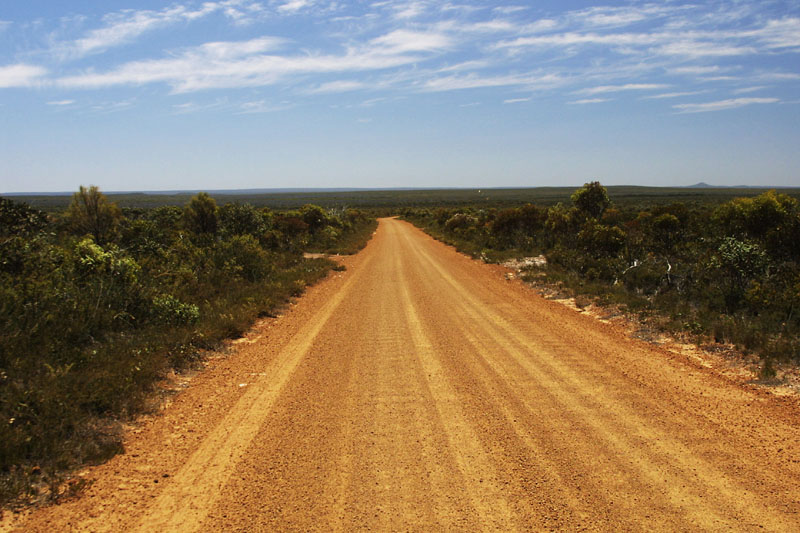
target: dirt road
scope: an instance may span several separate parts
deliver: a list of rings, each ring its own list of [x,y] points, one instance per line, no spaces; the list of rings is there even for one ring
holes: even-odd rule
[[[265,320],[181,392],[163,412],[132,431],[123,454],[85,474],[96,482],[81,498],[35,512],[17,524],[25,530],[159,531],[388,530],[685,530],[800,531],[800,408],[793,398],[778,398],[720,375],[683,357],[626,337],[621,330],[539,297],[518,282],[504,280],[502,268],[476,263],[400,221],[383,219],[374,239],[362,253],[348,260],[348,270],[317,285],[281,318]]]

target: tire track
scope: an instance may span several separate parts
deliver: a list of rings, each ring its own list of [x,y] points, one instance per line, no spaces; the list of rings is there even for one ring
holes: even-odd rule
[[[693,530],[800,531],[800,428],[798,403],[771,401],[623,336],[619,332],[548,302],[518,284],[505,282],[497,268],[474,263],[401,221],[384,219],[368,248],[347,262],[348,272],[313,289],[286,316],[262,326],[252,343],[244,343],[180,395],[149,431],[131,437],[131,453],[90,470],[98,481],[84,497],[34,513],[18,522],[24,531],[197,531],[306,531]],[[245,389],[235,386],[246,376],[260,376]]]
[[[270,413],[272,406],[300,362],[308,352],[317,336],[358,279],[354,276],[349,279],[341,289],[288,344],[281,354],[265,372],[263,377],[254,383],[223,420],[204,441],[163,490],[139,524],[137,529],[142,532],[163,531],[194,531],[198,529],[214,504],[237,464]]]
[[[440,264],[406,234],[405,239],[410,248],[450,286],[457,298],[453,298],[467,323],[472,323],[480,336],[469,335],[471,342],[479,344],[484,354],[501,352],[505,354],[578,423],[604,442],[604,447],[593,446],[595,455],[611,452],[607,457],[628,457],[639,476],[651,487],[664,486],[671,504],[698,528],[709,529],[766,526],[772,531],[793,531],[794,525],[787,527],[777,510],[698,457],[677,440],[662,432],[658,432],[630,410],[599,392],[603,389],[590,383],[559,362],[558,351],[569,351],[567,341],[559,340],[547,347],[511,325],[496,309],[474,296]],[[515,377],[519,373],[502,368],[497,357],[486,357],[486,362],[516,390],[522,390]],[[730,515],[731,507],[740,518]]]

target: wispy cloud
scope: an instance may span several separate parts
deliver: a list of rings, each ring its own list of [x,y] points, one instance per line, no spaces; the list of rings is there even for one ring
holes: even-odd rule
[[[353,80],[337,80],[334,81],[323,83],[316,87],[312,88],[307,91],[310,94],[325,94],[346,92],[358,90],[365,88],[366,84],[362,82]]]
[[[221,12],[239,24],[249,21],[248,15],[262,11],[263,7],[255,1],[246,3],[242,0],[226,0],[215,2],[205,2],[197,9],[182,5],[174,5],[159,11],[130,9],[105,15],[102,27],[91,30],[82,37],[70,42],[60,43],[55,46],[55,52],[65,59],[83,57],[90,54],[102,52],[111,48],[130,43],[146,33],[159,29],[166,28],[184,22],[189,22],[203,18],[215,12]]]
[[[769,88],[766,86],[752,86],[750,87],[744,87],[736,89],[730,92],[734,94],[746,94],[763,90]]]
[[[665,88],[670,86],[664,84],[642,83],[628,83],[630,84],[616,85],[607,85],[587,88],[575,91],[575,94],[587,95],[591,95],[608,93],[625,91],[629,91],[652,90]]]
[[[290,0],[278,6],[278,11],[286,13],[294,13],[314,4],[313,0]]]
[[[287,110],[293,106],[289,102],[283,102],[276,104],[263,100],[259,100],[257,101],[251,101],[240,104],[238,114],[246,114],[269,113]]]
[[[457,75],[431,78],[424,83],[423,90],[434,92],[469,89],[511,86],[518,86],[532,89],[551,88],[564,84],[564,80],[558,74],[483,76],[473,73],[464,75]]]
[[[109,72],[87,72],[57,79],[57,85],[67,88],[98,88],[122,85],[141,85],[153,83],[167,83],[177,93],[208,89],[237,88],[272,85],[293,75],[306,74],[324,74],[378,70],[416,63],[425,59],[421,54],[446,45],[448,41],[434,34],[396,31],[372,40],[367,47],[350,49],[339,55],[324,54],[282,55],[268,53],[281,46],[284,41],[270,37],[263,37],[247,41],[209,43],[185,50],[179,54],[162,59],[129,62]]]
[[[96,104],[91,107],[92,110],[102,114],[107,114],[114,113],[126,110],[134,106],[136,102],[135,98],[125,100],[104,102]]]
[[[403,1],[401,2],[391,3],[391,8],[393,9],[395,18],[405,20],[417,18],[428,9],[429,2],[421,1]]]
[[[663,45],[653,51],[659,55],[678,56],[689,58],[726,57],[752,55],[757,53],[757,49],[753,46],[749,46],[729,44],[722,42],[715,42],[687,40],[679,40]]]
[[[502,102],[505,104],[511,104],[518,103],[527,102],[531,100],[531,98],[515,98],[513,99],[507,99]]]
[[[493,8],[493,11],[506,15],[508,15],[521,12],[521,11],[525,11],[531,8],[527,6],[513,5],[510,6],[500,6]]]
[[[24,64],[13,64],[15,65],[0,66],[0,88],[19,88],[36,86],[42,83],[44,78],[48,73],[47,69],[39,66]]]
[[[611,99],[605,98],[592,98],[588,99],[581,99],[567,102],[568,104],[575,105],[581,105],[601,103],[611,101]]]
[[[755,79],[762,81],[791,81],[800,80],[800,73],[774,72],[769,73],[761,73],[755,76]]]
[[[569,13],[568,18],[572,21],[587,27],[622,27],[658,17],[674,13],[675,9],[669,6],[660,6],[656,4],[647,4],[638,6],[633,5],[621,7],[605,6],[597,6]]]
[[[191,101],[173,105],[174,114],[178,115],[185,114],[195,113],[204,111],[224,109],[233,107],[227,98],[219,98],[211,102],[200,103]]]
[[[710,102],[700,103],[677,104],[672,107],[682,113],[695,113],[717,111],[738,108],[755,104],[772,104],[781,101],[777,98],[735,98]]]
[[[800,69],[786,61],[772,61],[800,53],[800,20],[794,12],[781,16],[781,10],[760,10],[756,4],[716,0],[709,5],[668,2],[631,3],[561,11],[525,4],[493,7],[479,1],[385,0],[351,3],[329,0],[178,0],[168,7],[153,9],[128,9],[73,23],[52,48],[56,55],[15,53],[6,55],[7,63],[24,56],[27,63],[0,68],[0,87],[47,86],[56,89],[100,89],[123,86],[163,85],[172,93],[276,86],[301,98],[363,90],[383,96],[505,87],[527,92],[562,91],[564,101],[595,103],[595,96],[620,93],[618,97],[653,101],[696,95],[711,90],[726,94],[745,94],[765,85],[782,90],[800,77]],[[216,26],[227,40],[198,44],[198,33],[188,28],[201,19]],[[168,42],[180,43],[181,31],[187,35],[186,42],[158,50],[156,31],[173,36]],[[125,54],[100,55],[103,51],[129,44]],[[235,26],[258,20],[270,23],[245,29]],[[494,96],[491,101],[511,103],[519,99]],[[80,59],[79,68],[63,59]],[[770,61],[756,63],[753,58],[770,57]],[[651,90],[660,94],[630,96]],[[272,33],[258,37],[258,29]]]
[[[374,39],[370,42],[374,46],[380,47],[391,53],[402,53],[416,51],[430,51],[443,50],[447,48],[452,44],[452,40],[443,33],[414,31],[403,29],[399,29]]]
[[[66,106],[71,105],[75,103],[75,100],[67,99],[65,100],[49,101],[48,100],[47,105],[54,106]]]
[[[685,66],[669,68],[667,72],[671,74],[680,75],[701,75],[716,74],[730,70],[716,65],[711,66],[699,65],[695,65],[691,66]]]
[[[648,95],[640,98],[644,100],[649,99],[668,99],[681,97],[690,96],[701,94],[709,92],[708,90],[699,90],[697,91],[684,91],[664,93],[657,94],[653,95]]]

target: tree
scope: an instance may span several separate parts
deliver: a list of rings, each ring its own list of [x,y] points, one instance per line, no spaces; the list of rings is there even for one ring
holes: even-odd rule
[[[42,212],[32,208],[27,204],[12,201],[5,198],[0,198],[0,236],[10,236],[22,234],[36,233],[45,227],[47,223],[47,216]]]
[[[666,253],[670,252],[680,239],[680,234],[682,226],[678,217],[669,213],[665,213],[656,217],[652,222],[652,230],[655,246]]]
[[[90,234],[94,237],[94,241],[101,245],[107,242],[115,231],[122,217],[122,213],[115,203],[110,203],[105,196],[99,190],[97,186],[92,185],[88,188],[80,186],[79,191],[74,193],[66,214],[69,225],[73,231],[83,234]]]
[[[729,312],[735,311],[741,302],[751,281],[763,277],[769,265],[769,259],[766,253],[755,242],[742,241],[732,237],[725,237],[710,262],[710,266],[716,277],[722,289],[725,304]]]
[[[786,194],[777,194],[774,189],[752,198],[737,198],[717,209],[715,216],[717,220],[726,226],[729,231],[761,239],[771,232],[780,231],[791,219],[798,210],[798,201]]]
[[[188,230],[198,234],[216,234],[218,226],[218,209],[215,201],[211,196],[204,192],[200,192],[192,198],[185,208],[184,212],[185,222]]]
[[[576,191],[571,197],[572,201],[578,209],[593,218],[599,218],[603,213],[611,204],[606,188],[601,185],[598,180],[593,182],[584,184],[583,188]]]
[[[249,204],[233,203],[227,203],[219,209],[220,230],[223,236],[246,235],[248,234],[258,238],[263,234],[266,229],[264,218],[261,212]]]
[[[328,224],[328,218],[323,208],[319,206],[311,204],[306,204],[300,208],[300,214],[302,219],[308,226],[308,230],[312,235]]]

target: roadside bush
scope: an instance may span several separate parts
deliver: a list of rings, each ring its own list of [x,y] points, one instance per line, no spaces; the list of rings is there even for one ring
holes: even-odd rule
[[[153,300],[152,307],[155,320],[162,324],[166,324],[178,326],[194,325],[199,319],[199,309],[197,305],[183,303],[173,296],[168,294],[156,296]]]
[[[186,228],[190,231],[201,236],[214,235],[217,231],[219,222],[218,217],[218,209],[215,200],[205,192],[201,192],[192,198],[186,206],[184,210],[184,217]]]
[[[304,260],[302,253],[316,240],[337,251],[356,250],[365,245],[377,223],[363,212],[344,209],[318,217],[319,209],[307,205],[303,213],[316,229],[314,237],[299,213],[274,213],[244,204],[229,204],[219,208],[207,193],[197,194],[184,209],[177,206],[119,212],[95,188],[81,188],[68,212],[50,218],[27,206],[0,197],[0,421],[0,503],[1,507],[37,496],[40,486],[56,487],[72,467],[103,459],[121,450],[120,421],[146,409],[155,384],[170,368],[181,369],[199,359],[198,350],[216,347],[226,337],[242,334],[256,317],[273,314],[276,308],[328,273],[335,263],[325,259]],[[93,212],[101,217],[94,227],[87,222]]]
[[[238,235],[221,242],[216,245],[214,253],[215,270],[224,276],[229,276],[246,280],[250,282],[258,282],[268,278],[273,269],[274,260],[267,251],[262,248],[257,240],[252,235]]]
[[[72,201],[67,210],[66,217],[69,227],[78,235],[91,234],[96,242],[103,244],[112,238],[122,216],[121,212],[117,205],[109,202],[96,186],[85,187],[81,186],[78,192],[73,195]]]
[[[542,275],[561,290],[623,305],[628,309],[647,314],[647,319],[661,326],[697,336],[707,336],[718,342],[731,342],[762,354],[766,361],[798,359],[797,340],[800,336],[800,209],[797,199],[771,191],[749,198],[738,198],[721,205],[671,203],[667,204],[614,206],[600,182],[586,183],[572,195],[573,206],[557,204],[550,207],[532,206],[485,210],[479,217],[468,209],[405,209],[404,217],[455,248],[490,262],[544,252],[549,266],[534,277],[538,282]]]
[[[222,206],[219,210],[219,222],[221,234],[225,237],[241,235],[249,235],[258,238],[268,229],[263,214],[258,210],[249,204],[229,203]]]

